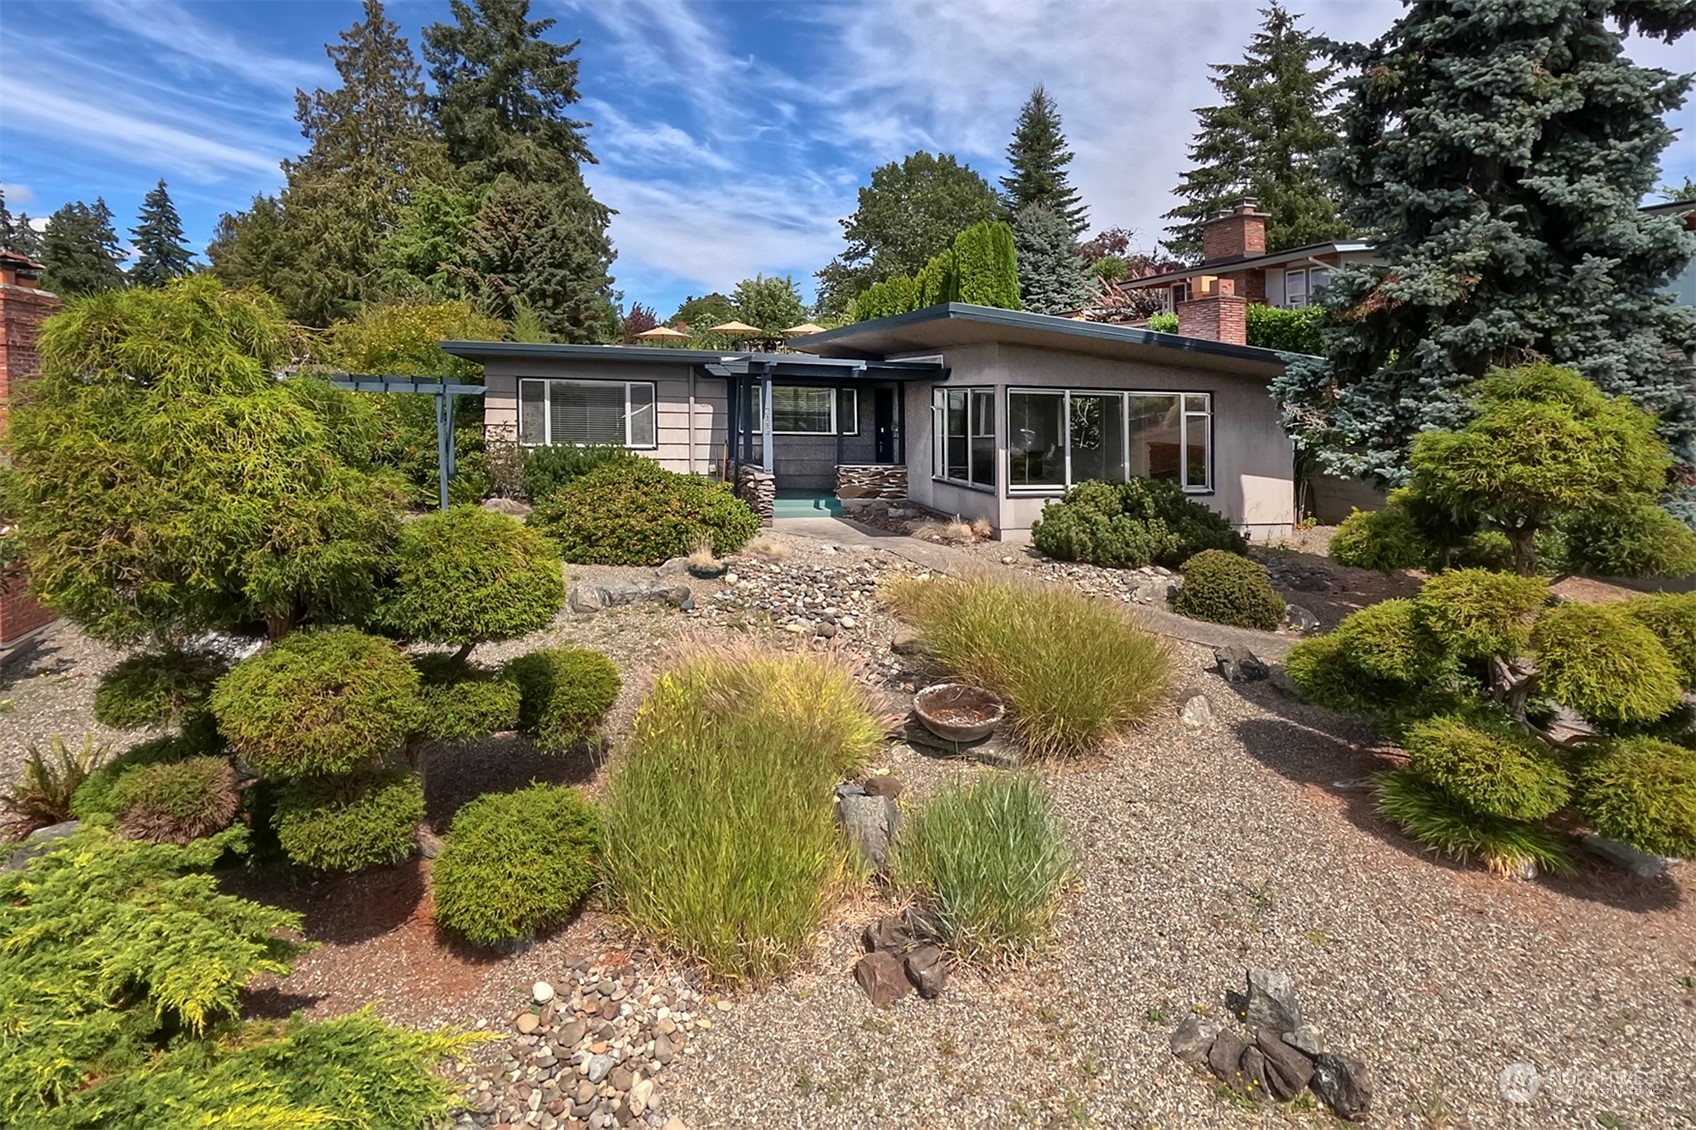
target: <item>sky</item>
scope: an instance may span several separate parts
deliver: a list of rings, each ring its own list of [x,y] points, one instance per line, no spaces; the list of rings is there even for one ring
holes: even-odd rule
[[[1056,98],[1075,157],[1071,174],[1090,209],[1091,228],[1130,227],[1146,249],[1158,240],[1194,127],[1193,108],[1214,102],[1206,65],[1237,60],[1258,23],[1255,0],[944,0],[860,0],[837,4],[654,0],[534,0],[531,15],[556,17],[555,39],[579,38],[581,110],[598,163],[584,171],[595,196],[613,208],[614,274],[626,301],[654,305],[665,318],[686,295],[728,289],[757,273],[793,276],[810,298],[814,272],[842,248],[840,226],[872,168],[920,148],[953,153],[995,183],[1019,108],[1038,82]],[[41,217],[69,200],[104,197],[126,230],[152,183],[165,178],[196,249],[208,240],[218,216],[281,186],[279,163],[303,148],[293,117],[295,89],[334,85],[323,46],[361,15],[356,0],[3,0],[0,4],[0,177],[10,209]],[[1368,40],[1387,28],[1401,8],[1397,0],[1296,0],[1310,28],[1338,39]],[[1667,180],[1696,174],[1696,104],[1669,119],[1682,133],[1663,159]],[[390,0],[388,11],[417,50],[422,26],[447,17],[447,0]],[[1632,41],[1629,54],[1641,64],[1696,71],[1696,45]]]

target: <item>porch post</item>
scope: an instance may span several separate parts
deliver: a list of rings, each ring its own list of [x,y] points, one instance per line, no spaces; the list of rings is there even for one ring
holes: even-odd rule
[[[762,459],[762,470],[768,474],[773,474],[772,401],[772,366],[768,363],[762,366],[761,389]]]
[[[726,437],[724,448],[725,455],[722,473],[727,481],[735,481],[730,465],[737,461],[737,439],[739,424],[737,401],[738,382],[734,376],[727,376],[725,381],[726,393],[725,429]]]
[[[448,414],[448,397],[444,394],[439,394],[433,397],[435,402],[438,446],[438,477],[440,509],[445,511],[449,506],[449,482],[452,440],[451,423]]]
[[[752,388],[751,377],[743,377],[741,393],[744,397],[744,418],[743,441],[744,455],[743,462],[751,464],[753,460],[753,436],[756,419],[757,407],[752,410],[746,403],[747,395]]]
[[[839,385],[832,390],[833,402],[833,418],[835,422],[835,466],[840,467],[843,462],[843,422],[840,417],[842,404],[841,393],[845,389]],[[858,412],[858,394],[856,390],[855,405],[856,415]],[[853,421],[858,431],[858,420]]]
[[[894,385],[897,421],[896,431],[897,437],[896,463],[905,466],[907,462],[906,438],[905,401],[905,385],[897,381]],[[968,437],[970,432],[968,420]]]

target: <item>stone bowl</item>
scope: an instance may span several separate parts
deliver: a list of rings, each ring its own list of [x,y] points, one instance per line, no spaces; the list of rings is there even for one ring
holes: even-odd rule
[[[1003,720],[1005,715],[1004,703],[998,696],[984,688],[963,684],[938,684],[924,688],[914,697],[914,712],[923,726],[936,736],[957,743],[971,743],[987,738]]]

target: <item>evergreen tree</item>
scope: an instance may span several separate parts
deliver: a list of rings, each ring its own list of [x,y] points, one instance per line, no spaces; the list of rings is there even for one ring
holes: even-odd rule
[[[1196,257],[1201,251],[1200,225],[1208,217],[1251,197],[1268,213],[1267,247],[1270,252],[1340,238],[1350,231],[1338,218],[1335,190],[1321,170],[1320,155],[1338,142],[1327,108],[1335,67],[1318,61],[1321,41],[1300,27],[1299,18],[1275,3],[1262,10],[1263,22],[1240,63],[1213,65],[1210,80],[1224,100],[1221,105],[1197,109],[1198,128],[1188,154],[1196,166],[1185,172],[1175,193],[1187,201],[1164,216],[1174,222],[1165,245],[1175,256]]]
[[[502,180],[491,190],[468,235],[458,272],[491,314],[508,321],[527,306],[548,333],[565,342],[598,342],[607,331],[607,303],[612,281],[607,271],[612,256],[605,234],[606,210],[583,205],[583,198],[568,189]]]
[[[183,232],[180,218],[167,190],[166,183],[162,178],[144,198],[137,227],[131,230],[137,258],[128,271],[130,282],[145,286],[161,286],[172,279],[184,276],[192,272],[192,253],[183,243]]]
[[[1014,218],[1013,229],[1019,289],[1024,310],[1045,314],[1064,314],[1080,310],[1088,303],[1087,270],[1079,253],[1073,230],[1062,215],[1042,205],[1030,205],[1020,210]],[[1123,260],[1116,260],[1122,273],[1124,266]]]
[[[1417,2],[1373,45],[1343,48],[1339,58],[1352,68],[1341,113],[1347,136],[1334,161],[1347,202],[1346,217],[1374,237],[1381,261],[1336,272],[1322,295],[1326,359],[1295,362],[1273,385],[1292,435],[1333,474],[1370,475],[1391,485],[1405,478],[1410,440],[1423,430],[1457,430],[1469,416],[1460,389],[1490,368],[1537,356],[1576,370],[1612,395],[1623,395],[1658,416],[1677,463],[1696,463],[1696,399],[1676,350],[1689,327],[1660,292],[1696,248],[1675,219],[1640,213],[1637,202],[1655,185],[1658,157],[1674,136],[1662,116],[1682,103],[1689,78],[1635,65],[1623,53],[1622,34],[1633,30],[1673,40],[1696,24],[1696,7],[1621,0],[1555,0],[1533,7],[1514,0],[1477,0],[1467,7]]]
[[[66,297],[90,294],[123,286],[123,272],[119,265],[123,257],[112,223],[113,216],[103,199],[98,198],[92,207],[81,202],[70,202],[51,214],[42,247],[42,261],[46,268],[42,286]]]
[[[818,312],[826,317],[843,317],[858,292],[897,275],[916,275],[935,256],[950,247],[956,234],[973,225],[996,217],[1000,203],[988,182],[971,168],[958,163],[952,155],[920,151],[873,170],[869,185],[859,190],[856,212],[840,221],[848,247],[820,272]]]
[[[294,251],[285,238],[282,204],[274,195],[255,196],[247,211],[221,214],[206,250],[213,274],[229,287],[273,292],[282,276],[294,268]]]
[[[1066,167],[1075,156],[1067,149],[1060,116],[1054,101],[1039,83],[1034,89],[1022,108],[1013,137],[1007,148],[1010,175],[1000,179],[1007,213],[1015,216],[1027,207],[1035,205],[1049,208],[1067,221],[1073,237],[1081,236],[1088,228],[1087,209],[1081,202],[1077,190],[1069,183]]]
[[[420,68],[399,28],[386,18],[381,0],[364,0],[364,19],[340,34],[340,43],[325,47],[342,83],[335,90],[296,91],[296,117],[310,148],[299,159],[284,164],[288,183],[282,198],[286,239],[297,257],[292,268],[272,283],[294,319],[319,326],[352,313],[355,305],[375,292],[381,249],[413,191],[445,172],[440,144],[428,120]]]
[[[41,234],[35,230],[28,215],[22,212],[14,216],[6,205],[3,191],[0,191],[0,250],[6,250],[38,261],[43,253]]]

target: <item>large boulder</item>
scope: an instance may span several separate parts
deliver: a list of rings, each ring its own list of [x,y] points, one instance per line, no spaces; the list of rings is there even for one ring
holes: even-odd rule
[[[686,585],[665,583],[658,580],[641,580],[617,578],[609,578],[598,581],[579,583],[571,586],[567,603],[573,611],[581,613],[595,612],[606,608],[648,602],[664,602],[683,609],[692,606],[691,589]]]
[[[1339,1117],[1352,1122],[1370,1112],[1372,1092],[1364,1062],[1353,1056],[1335,1053],[1321,1053],[1315,1060],[1315,1069],[1310,1085],[1315,1093],[1330,1106]]]

